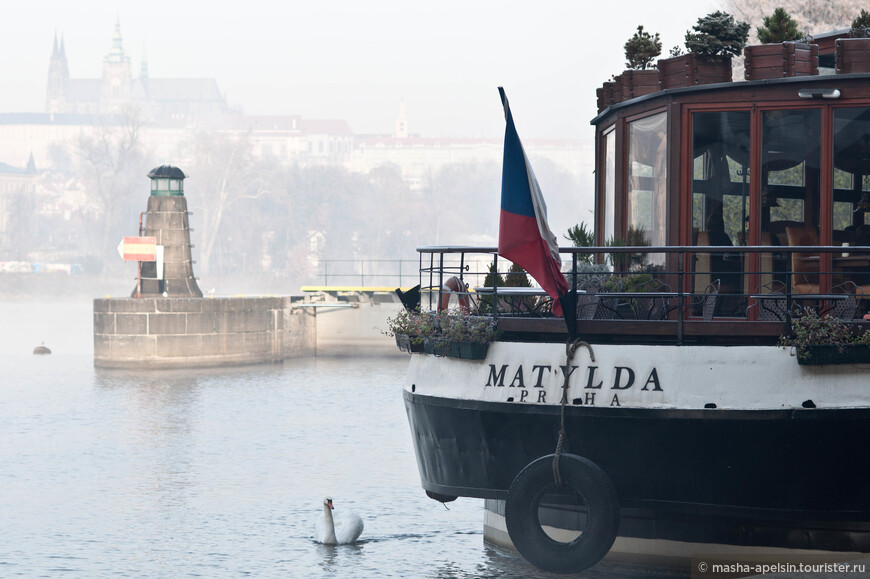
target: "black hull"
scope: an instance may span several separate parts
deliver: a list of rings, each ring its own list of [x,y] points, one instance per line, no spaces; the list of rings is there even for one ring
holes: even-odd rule
[[[870,436],[870,409],[698,410],[605,408],[571,406],[566,408],[567,451],[592,459],[609,475],[617,489],[623,509],[621,536],[843,551],[870,552],[870,461],[864,448]],[[424,489],[441,495],[504,499],[515,475],[532,460],[554,452],[558,436],[559,408],[552,406],[482,402],[425,396],[404,391],[405,401]]]

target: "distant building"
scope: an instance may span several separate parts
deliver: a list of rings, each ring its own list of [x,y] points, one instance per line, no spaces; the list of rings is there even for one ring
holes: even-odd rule
[[[32,237],[32,228],[31,219],[35,205],[35,193],[39,175],[31,155],[26,167],[22,168],[0,163],[0,260],[19,256],[20,251],[13,254],[12,249],[18,250],[21,246],[20,239]]]
[[[223,117],[233,114],[214,79],[203,78],[169,79],[150,78],[147,62],[143,57],[139,77],[133,78],[131,57],[124,51],[119,20],[116,20],[111,50],[103,59],[101,79],[80,79],[70,78],[64,42],[62,37],[59,44],[56,34],[50,60],[46,96],[46,113],[62,113],[116,115],[134,109],[143,113],[146,119],[157,123],[176,122],[206,126],[219,122]]]

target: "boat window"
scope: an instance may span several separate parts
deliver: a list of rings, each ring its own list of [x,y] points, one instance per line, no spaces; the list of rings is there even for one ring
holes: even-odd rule
[[[700,246],[730,246],[742,244],[747,238],[749,209],[750,111],[693,113],[692,120],[693,182],[692,187],[692,244]],[[704,293],[707,287],[718,279],[721,293],[734,295],[742,293],[743,264],[739,254],[724,252],[695,254],[693,284],[695,293]],[[718,313],[732,314],[740,309],[736,299],[723,299]]]
[[[605,162],[604,169],[605,173],[604,178],[604,212],[602,216],[604,236],[603,240],[607,240],[612,239],[615,232],[615,172],[616,168],[615,161],[616,157],[615,152],[615,139],[616,131],[611,128],[604,138],[604,156]]]
[[[760,228],[762,244],[785,245],[820,245],[820,181],[821,109],[763,111],[762,116],[761,198]],[[772,262],[774,276],[778,280],[789,264],[795,273],[792,280],[793,290],[803,293],[820,293],[819,254],[796,254],[791,254],[791,264]]]
[[[870,211],[870,108],[859,108],[834,108],[834,132],[833,147],[834,181],[833,204],[833,228],[834,242],[854,244],[863,240],[856,239],[857,230],[869,222],[866,211]]]
[[[666,245],[667,241],[667,114],[663,112],[628,123],[628,172],[626,206],[626,229],[625,242],[629,245]],[[647,264],[664,265],[664,254],[646,254],[641,259]]]

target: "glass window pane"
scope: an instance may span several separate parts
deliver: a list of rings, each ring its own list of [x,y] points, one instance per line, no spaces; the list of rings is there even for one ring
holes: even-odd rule
[[[762,113],[761,206],[760,224],[763,244],[800,246],[799,245],[820,245],[820,209],[821,193],[820,180],[821,109],[766,111]],[[791,281],[793,291],[801,293],[820,293],[819,255],[795,253],[783,260],[774,255],[772,262],[775,278],[779,281],[786,281],[782,272],[789,268],[794,274]]]
[[[750,111],[696,113],[692,115],[692,146],[693,164],[692,205],[692,244],[700,246],[732,246],[743,244],[748,237],[750,140]],[[709,285],[718,281],[722,298],[717,306],[717,315],[734,315],[745,310],[738,296],[743,293],[743,262],[738,252],[712,252],[696,254],[693,265],[693,293],[703,294]]]
[[[604,241],[611,239],[615,232],[615,134],[615,130],[611,129],[605,136],[605,181],[604,192],[605,196],[604,205],[603,225],[604,231]]]
[[[667,245],[667,113],[660,113],[628,123],[628,176],[626,202],[626,243],[630,245]],[[664,254],[644,254],[643,259],[646,264],[664,265]],[[635,265],[643,265],[635,261]]]

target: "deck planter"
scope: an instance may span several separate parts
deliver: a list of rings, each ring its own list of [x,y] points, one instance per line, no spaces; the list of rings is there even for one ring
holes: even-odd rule
[[[424,352],[424,344],[420,341],[415,342],[408,334],[396,334],[395,337],[397,346],[401,352],[402,351],[410,353],[417,352]]]
[[[659,91],[659,75],[658,70],[625,70],[618,78],[620,82],[622,91],[622,100],[624,101]]]
[[[621,91],[617,96],[616,91],[616,83],[611,81],[609,82],[605,82],[602,87],[596,90],[598,110],[600,112],[612,105],[621,101]]]
[[[464,359],[477,360],[486,358],[487,350],[488,352],[489,342],[482,343],[478,342],[459,342],[460,348],[460,357]]]
[[[744,50],[745,80],[755,80],[818,75],[818,45],[814,44],[794,42],[784,42],[759,45],[746,46]]]
[[[852,364],[870,364],[870,347],[862,344],[856,344],[841,346],[829,344],[823,345],[811,345],[807,346],[808,356],[802,357],[798,354],[798,363],[802,365]]]
[[[837,74],[867,73],[870,72],[870,38],[841,38],[836,40],[835,45],[835,70]]]
[[[490,343],[466,342],[449,340],[441,338],[425,338],[423,346],[426,353],[431,355],[476,360],[485,358]]]
[[[731,57],[720,60],[710,60],[690,53],[676,57],[659,60],[657,64],[659,75],[660,89],[668,89],[715,83],[731,82],[732,78],[731,63]]]

